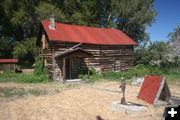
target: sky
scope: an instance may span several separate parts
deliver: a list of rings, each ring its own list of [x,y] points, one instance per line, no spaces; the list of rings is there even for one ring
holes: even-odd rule
[[[168,39],[167,37],[170,32],[173,32],[174,28],[177,28],[180,23],[180,0],[155,0],[154,3],[154,8],[158,11],[158,15],[154,18],[157,20],[153,23],[151,27],[148,27],[147,32],[151,33],[150,34],[150,40],[154,42],[154,41],[158,40],[159,41],[167,41]]]

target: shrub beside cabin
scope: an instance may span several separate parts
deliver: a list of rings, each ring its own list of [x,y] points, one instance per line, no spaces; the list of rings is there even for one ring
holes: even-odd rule
[[[89,74],[89,69],[94,68],[97,73],[103,73],[108,70],[121,71],[126,71],[133,67],[133,46],[138,44],[121,31],[116,29],[110,29],[100,28],[86,27],[74,25],[64,24],[58,23],[54,23],[54,19],[50,22],[46,21],[41,21],[41,23],[37,41],[37,45],[39,46],[39,56],[43,56],[46,69],[49,76],[53,77],[53,81],[61,81],[63,82],[69,79],[73,79],[78,78],[78,74]]]

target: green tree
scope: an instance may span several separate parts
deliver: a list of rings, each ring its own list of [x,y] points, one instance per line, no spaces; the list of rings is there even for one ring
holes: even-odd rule
[[[179,48],[180,44],[180,23],[178,27],[174,29],[174,32],[169,33],[168,38],[169,36],[170,47],[168,48],[169,52],[169,56],[172,58],[174,58],[177,63],[178,61],[178,60],[180,57],[180,46]]]
[[[14,42],[13,52],[12,53],[14,57],[19,59],[19,60],[18,64],[22,67],[31,67],[35,61],[36,57],[38,53],[38,50],[36,46],[36,39],[35,37],[33,38],[26,38],[22,41],[18,41]]]
[[[167,42],[159,41],[155,41],[154,43],[150,42],[150,45],[147,47],[142,46],[135,50],[135,55],[134,53],[135,59],[135,64],[154,65],[161,67],[161,68],[164,67],[168,59],[168,51],[169,43]]]
[[[1,15],[0,22],[0,28],[2,25],[2,29],[0,29],[0,39],[2,36],[12,41],[7,44],[13,44],[14,48],[9,51],[10,52],[13,50],[12,54],[8,53],[6,54],[12,56],[17,57],[20,59],[24,59],[29,60],[28,55],[34,56],[36,55],[32,50],[28,50],[29,48],[23,46],[28,46],[27,44],[34,45],[30,47],[35,47],[35,45],[30,43],[32,42],[27,42],[28,40],[36,38],[38,33],[40,22],[42,20],[49,20],[50,16],[54,16],[56,21],[59,22],[69,24],[74,24],[78,25],[94,27],[115,28],[122,30],[124,32],[137,42],[145,41],[148,35],[146,32],[146,28],[151,25],[155,21],[154,17],[158,12],[153,8],[153,4],[154,0],[135,0],[137,1],[131,0],[2,0],[0,4]],[[6,49],[3,48],[2,51]]]
[[[178,40],[176,39],[180,39],[180,23],[179,26],[176,28],[175,28],[173,32],[171,32],[168,34],[169,42],[174,42]]]

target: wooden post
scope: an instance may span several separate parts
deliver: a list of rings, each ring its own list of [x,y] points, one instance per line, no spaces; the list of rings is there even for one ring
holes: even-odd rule
[[[66,71],[66,58],[63,58],[63,79],[65,83]]]
[[[72,77],[72,58],[70,58],[70,80]]]
[[[89,80],[90,72],[90,58],[88,58],[88,78]]]
[[[15,72],[15,62],[14,64],[14,74]]]

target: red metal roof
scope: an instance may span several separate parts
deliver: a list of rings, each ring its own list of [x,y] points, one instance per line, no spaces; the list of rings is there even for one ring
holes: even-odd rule
[[[14,63],[18,62],[18,59],[0,59],[0,63]]]
[[[50,40],[58,41],[75,42],[84,43],[97,44],[116,45],[137,45],[137,43],[130,38],[124,33],[121,31],[117,29],[111,29],[99,28],[87,27],[75,25],[63,24],[59,23],[55,23],[55,30],[53,30],[49,29],[50,22],[48,21],[41,21],[42,24]]]
[[[156,97],[156,95],[159,89],[161,81],[162,81],[163,77],[161,76],[153,76],[147,75],[144,80],[141,88],[139,93],[137,97],[140,99],[141,99],[148,102],[148,103],[153,104]]]

